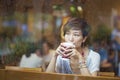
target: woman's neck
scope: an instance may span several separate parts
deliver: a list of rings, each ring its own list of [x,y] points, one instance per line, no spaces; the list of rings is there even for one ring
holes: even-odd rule
[[[86,47],[80,47],[76,48],[80,53],[86,50],[88,48]]]
[[[77,49],[82,56],[86,56],[88,53],[89,52],[87,47],[82,47],[84,48],[80,47],[78,48]]]

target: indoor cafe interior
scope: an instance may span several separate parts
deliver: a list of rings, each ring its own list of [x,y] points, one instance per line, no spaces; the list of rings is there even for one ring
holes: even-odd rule
[[[120,80],[120,0],[0,0],[0,80]]]

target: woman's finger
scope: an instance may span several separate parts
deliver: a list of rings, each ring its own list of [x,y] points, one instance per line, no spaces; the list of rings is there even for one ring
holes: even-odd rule
[[[59,46],[56,51],[58,53],[56,54],[63,55],[64,55],[64,51],[65,53],[64,49]]]
[[[64,47],[60,46],[59,49],[64,52],[66,49]]]
[[[64,46],[62,42],[60,45],[60,46],[66,48],[65,44]]]
[[[65,54],[68,54],[72,52],[74,50],[72,49],[66,49],[65,52]]]
[[[75,54],[72,52],[69,53],[64,55],[68,58],[70,58],[72,54]]]

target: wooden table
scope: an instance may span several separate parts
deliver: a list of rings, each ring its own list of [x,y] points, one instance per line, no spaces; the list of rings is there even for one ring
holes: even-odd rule
[[[32,72],[22,71],[8,70],[0,70],[0,80],[120,80],[120,78],[118,77],[108,77],[98,76],[96,77],[84,76],[72,74],[66,74],[52,73],[38,72]]]

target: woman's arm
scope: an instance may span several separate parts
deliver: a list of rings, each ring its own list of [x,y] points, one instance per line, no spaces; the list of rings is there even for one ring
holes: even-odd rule
[[[92,73],[91,74],[87,68],[81,68],[80,71],[81,71],[81,75],[90,76],[97,76],[98,72],[96,71]]]
[[[62,55],[63,56],[65,52],[65,47],[61,44],[60,44],[53,55],[53,56],[46,70],[46,72],[55,72],[56,63],[57,57],[58,55]]]
[[[55,68],[57,57],[58,56],[54,55],[53,56],[46,70],[46,72],[55,72]]]
[[[80,68],[81,75],[90,76],[97,76],[97,73],[99,72],[96,71],[92,73],[90,73],[90,72],[86,66],[84,66]]]

